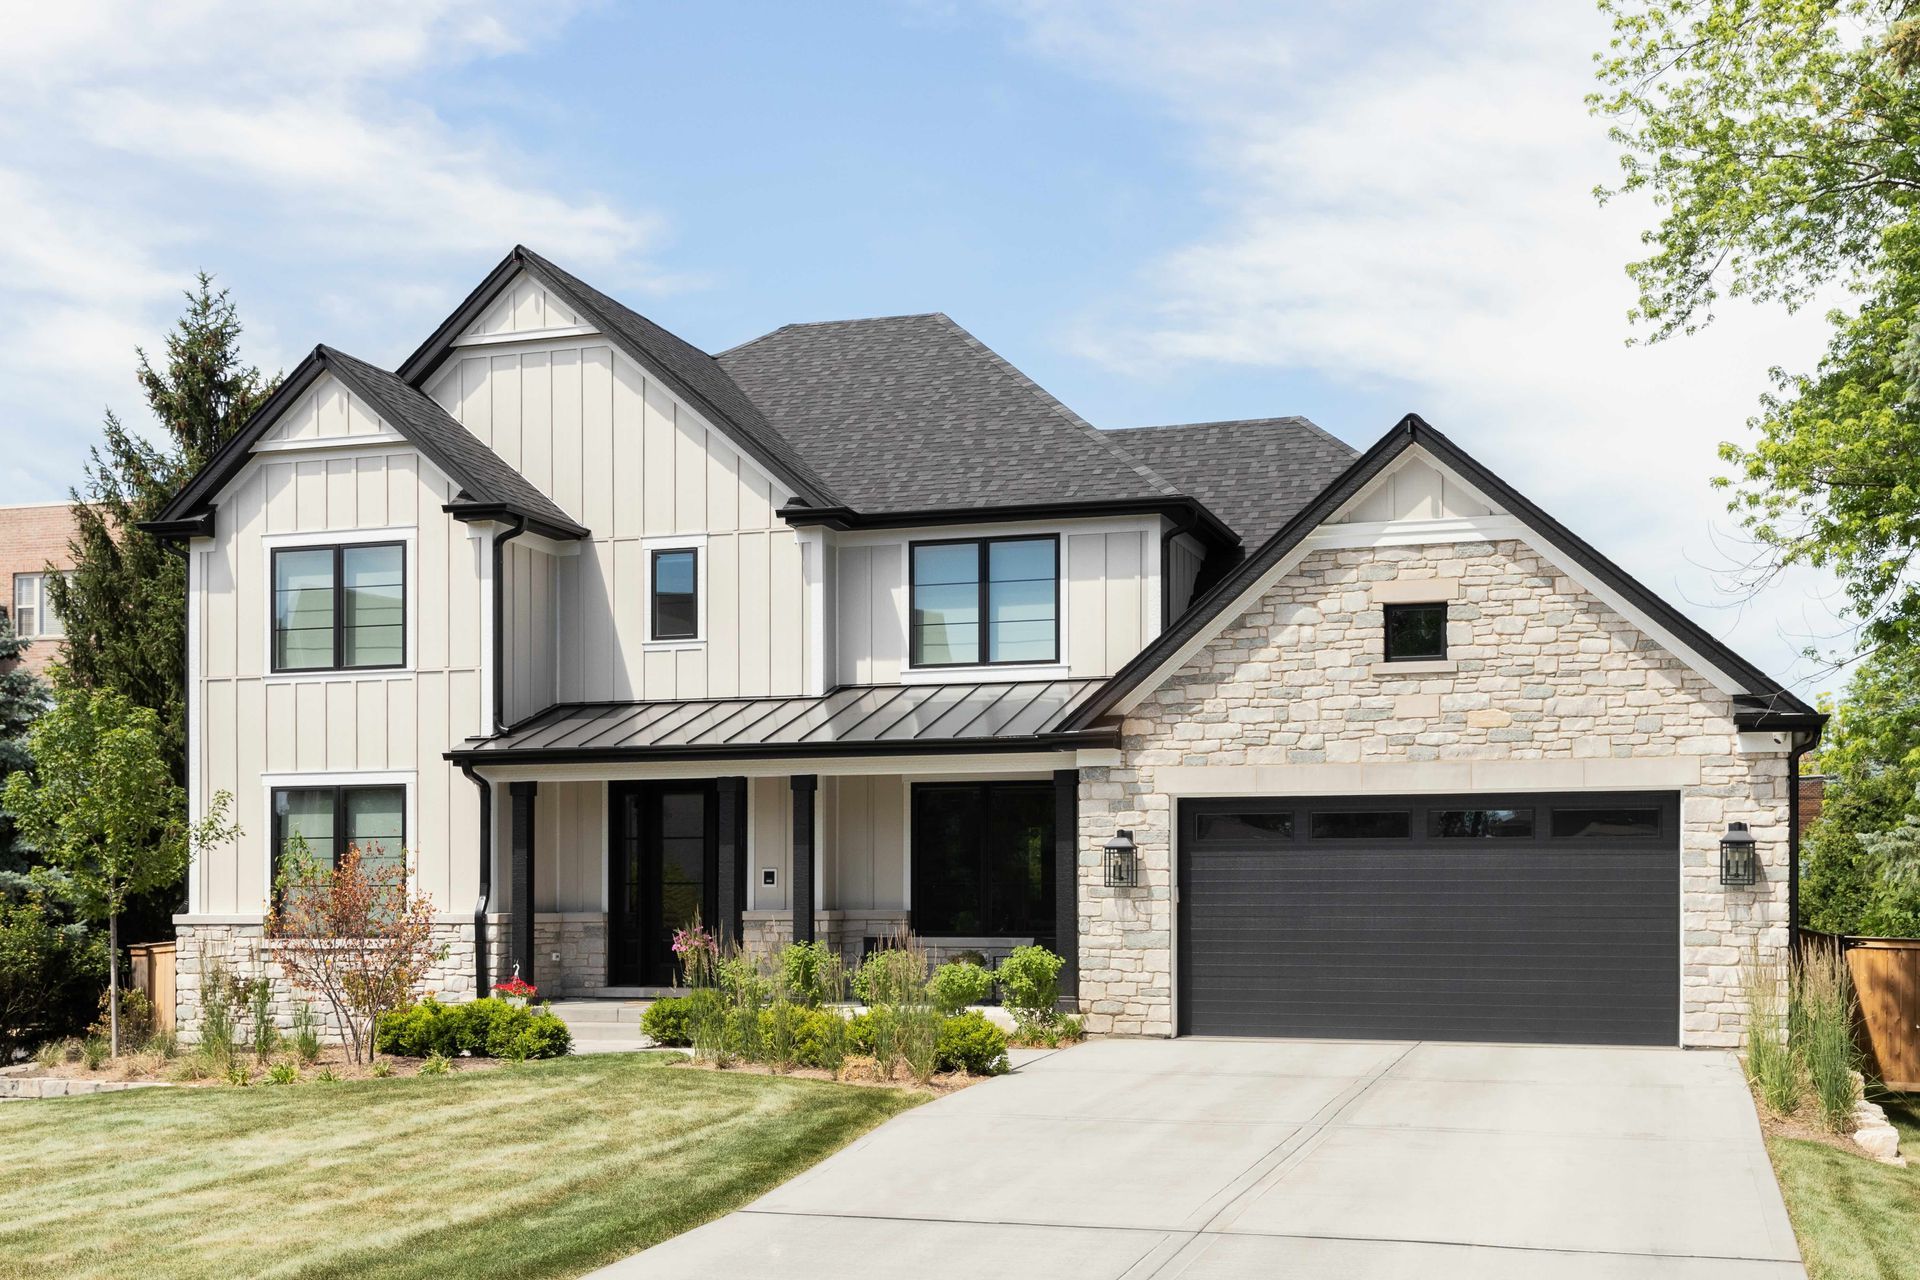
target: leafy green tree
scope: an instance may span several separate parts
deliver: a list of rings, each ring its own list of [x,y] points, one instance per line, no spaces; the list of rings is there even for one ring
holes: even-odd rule
[[[1649,255],[1628,268],[1640,295],[1633,315],[1656,340],[1706,324],[1722,294],[1800,306],[1829,286],[1845,287],[1860,300],[1854,311],[1833,313],[1830,348],[1812,375],[1774,370],[1775,392],[1764,399],[1754,445],[1723,444],[1731,506],[1758,543],[1760,574],[1797,562],[1821,566],[1838,575],[1866,646],[1908,645],[1920,638],[1920,588],[1906,574],[1920,539],[1920,348],[1913,339],[1920,298],[1920,30],[1915,0],[1600,0],[1615,29],[1591,104],[1613,120],[1612,137],[1622,147],[1623,182],[1598,194],[1644,193],[1660,213],[1643,238]]]
[[[63,687],[28,736],[34,769],[9,776],[0,800],[45,862],[34,871],[35,880],[67,897],[83,920],[107,923],[111,1053],[119,1054],[119,919],[131,898],[181,879],[193,850],[231,839],[237,832],[225,820],[231,797],[220,792],[199,821],[187,821],[185,795],[171,777],[157,713],[115,692]]]
[[[36,676],[18,664],[29,645],[15,634],[10,618],[0,612],[0,786],[11,773],[27,769],[31,763],[26,737],[29,727],[46,708],[48,700],[46,687]],[[5,813],[0,811],[0,897],[24,890],[29,853]]]
[[[22,893],[0,893],[0,1063],[10,1062],[17,1051],[39,1040],[65,1035],[87,1024],[97,1007],[100,977],[106,961],[97,933],[74,921],[41,891]]]
[[[181,557],[135,526],[157,514],[178,490],[269,396],[279,381],[242,362],[237,346],[243,328],[226,290],[214,290],[212,278],[203,271],[174,330],[167,336],[164,366],[158,367],[139,349],[137,379],[151,411],[166,433],[164,446],[154,444],[107,412],[104,443],[93,450],[84,485],[75,491],[72,576],[48,578],[48,594],[67,628],[66,678],[86,689],[113,689],[155,712],[167,763],[176,783],[186,780],[185,675],[185,571]]]
[[[1835,706],[1820,749],[1811,759],[1812,767],[1829,778],[1819,819],[1811,826],[1803,847],[1805,867],[1801,890],[1801,920],[1810,927],[1833,933],[1860,933],[1877,906],[1892,910],[1898,903],[1885,895],[1894,890],[1883,875],[1887,856],[1873,844],[1873,836],[1896,829],[1920,808],[1920,687],[1914,680],[1906,653],[1887,649],[1866,660],[1853,673],[1844,697]]]

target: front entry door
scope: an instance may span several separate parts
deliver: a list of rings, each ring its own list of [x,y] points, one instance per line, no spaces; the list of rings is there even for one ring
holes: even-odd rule
[[[615,986],[671,986],[679,979],[671,946],[674,932],[689,925],[697,915],[711,933],[717,916],[717,791],[712,781],[621,783],[610,787],[610,806],[608,983]]]

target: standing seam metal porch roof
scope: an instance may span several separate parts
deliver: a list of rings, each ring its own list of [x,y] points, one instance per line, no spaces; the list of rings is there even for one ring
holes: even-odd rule
[[[666,759],[691,756],[752,756],[851,753],[881,754],[1034,748],[1103,742],[1112,738],[1111,730],[1060,732],[1057,728],[1104,679],[1085,679],[843,686],[824,695],[639,702],[568,703],[552,707],[506,733],[447,753],[449,758],[473,764],[591,759]]]

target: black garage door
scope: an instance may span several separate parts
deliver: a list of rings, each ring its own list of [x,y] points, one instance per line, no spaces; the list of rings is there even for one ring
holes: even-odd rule
[[[1184,801],[1181,805],[1178,994],[1181,1031],[1189,1034],[1673,1045],[1678,1040],[1678,800],[1674,794],[1551,794]]]

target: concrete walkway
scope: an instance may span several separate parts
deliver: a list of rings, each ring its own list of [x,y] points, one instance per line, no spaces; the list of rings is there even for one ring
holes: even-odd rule
[[[1097,1042],[1032,1060],[1014,1073],[909,1112],[744,1209],[598,1273],[605,1277],[747,1275],[819,1280],[977,1279],[982,1276],[1374,1279],[1392,1277],[1779,1280],[1805,1276],[1745,1087],[1731,1055],[1673,1050],[1189,1039]]]

